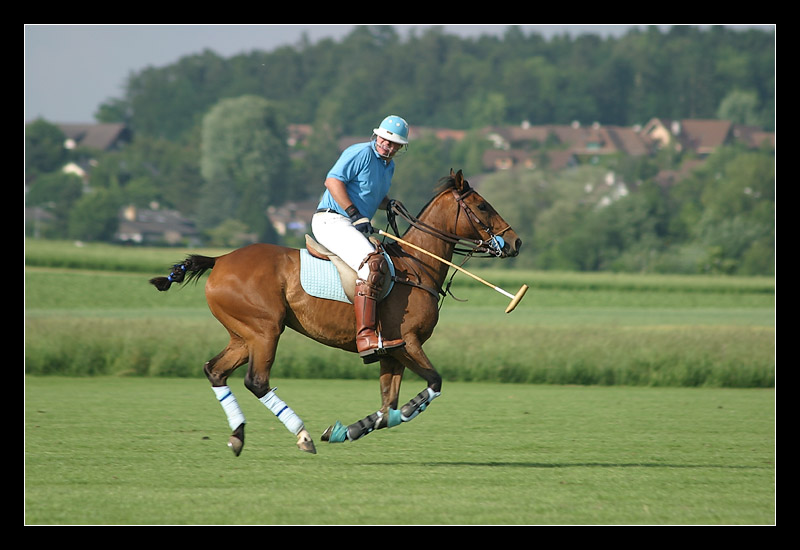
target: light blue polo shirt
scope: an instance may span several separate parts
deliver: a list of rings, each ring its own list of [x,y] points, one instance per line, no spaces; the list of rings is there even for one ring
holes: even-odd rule
[[[393,161],[386,163],[375,150],[374,143],[370,141],[353,145],[347,148],[330,170],[327,176],[338,179],[345,183],[346,189],[353,203],[362,215],[371,218],[375,215],[382,200],[388,195],[395,166]],[[319,209],[330,208],[346,216],[344,209],[337,203],[326,188],[319,204]]]

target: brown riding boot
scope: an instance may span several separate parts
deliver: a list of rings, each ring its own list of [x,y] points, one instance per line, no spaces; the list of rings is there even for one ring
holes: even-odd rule
[[[391,340],[384,340],[376,330],[377,320],[377,294],[366,282],[359,280],[356,285],[356,292],[354,298],[354,303],[356,322],[356,342],[359,355],[364,358],[383,353],[386,350],[402,346],[405,342],[401,339]]]
[[[377,299],[383,283],[383,279],[388,270],[385,259],[380,251],[369,255],[365,261],[369,266],[370,272],[367,282],[361,279],[356,280],[356,290],[354,298],[354,303],[357,333],[356,338],[357,349],[361,357],[365,358],[365,362],[373,362],[376,354],[381,354],[390,349],[402,346],[406,343],[401,339],[391,340],[383,340],[382,336],[376,331],[377,323]]]

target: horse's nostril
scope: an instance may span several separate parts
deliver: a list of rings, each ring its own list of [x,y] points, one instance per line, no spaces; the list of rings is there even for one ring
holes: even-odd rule
[[[515,249],[518,254],[520,250],[522,245],[522,241],[519,237],[515,242]]]

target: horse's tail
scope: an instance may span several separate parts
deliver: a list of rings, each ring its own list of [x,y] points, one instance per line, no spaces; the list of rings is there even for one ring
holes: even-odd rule
[[[183,262],[173,265],[170,274],[166,277],[158,277],[152,278],[149,282],[155,286],[160,291],[167,291],[170,287],[172,283],[178,283],[189,282],[197,279],[203,275],[206,271],[213,268],[217,258],[198,255],[189,255]]]

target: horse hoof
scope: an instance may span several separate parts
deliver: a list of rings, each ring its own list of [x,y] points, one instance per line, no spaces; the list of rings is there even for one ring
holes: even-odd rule
[[[338,420],[335,425],[329,427],[325,430],[321,436],[321,440],[331,442],[329,443],[343,442],[346,440],[347,432],[347,428],[342,425]]]
[[[325,441],[325,442],[329,441],[330,437],[330,434],[333,428],[333,426],[329,426],[321,435],[320,437],[321,441]]]
[[[228,442],[228,446],[238,458],[242,450],[244,443],[244,428],[246,424],[242,423],[233,431],[230,437]]]
[[[228,447],[233,451],[234,455],[238,457],[242,450],[244,443],[242,440],[234,436],[230,436],[228,443]]]
[[[300,441],[296,444],[301,451],[307,452],[312,454],[316,454],[316,449],[314,444],[312,440],[305,441]]]
[[[312,454],[316,454],[316,449],[313,441],[310,435],[306,430],[302,430],[298,435],[297,447],[302,451],[307,452]]]

